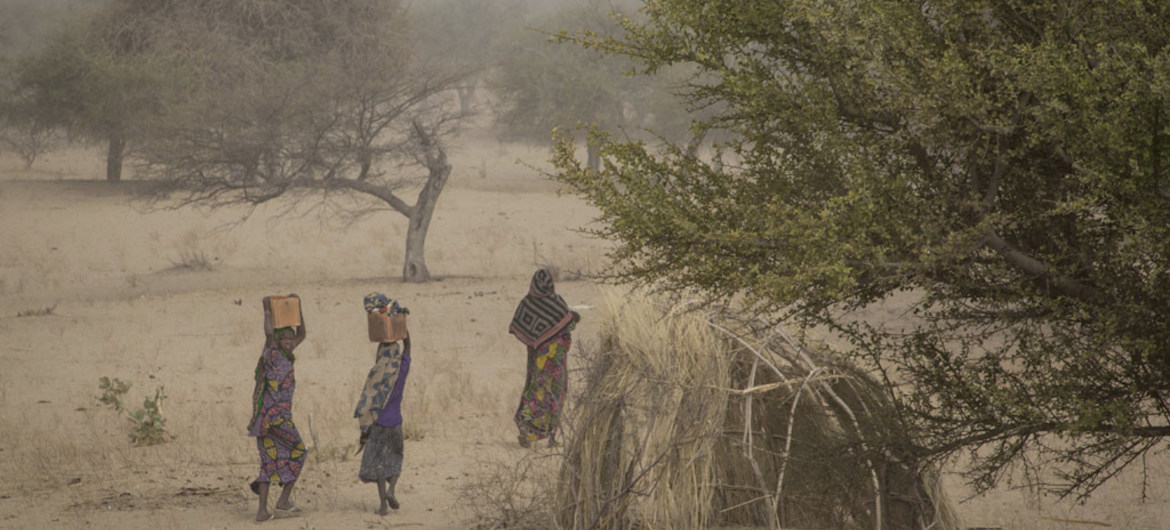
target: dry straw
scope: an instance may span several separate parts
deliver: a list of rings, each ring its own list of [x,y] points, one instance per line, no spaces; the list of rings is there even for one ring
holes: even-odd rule
[[[591,353],[583,390],[577,394],[557,492],[557,526],[564,528],[699,528],[734,525],[781,528],[953,529],[959,527],[939,489],[936,470],[907,457],[911,447],[881,387],[855,368],[796,343],[781,328],[723,310],[695,309],[641,293],[610,293],[598,351]]]

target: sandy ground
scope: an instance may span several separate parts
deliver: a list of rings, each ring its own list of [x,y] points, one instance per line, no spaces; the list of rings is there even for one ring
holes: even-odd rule
[[[557,290],[584,316],[573,349],[595,345],[602,288],[579,276],[602,267],[605,245],[574,231],[590,223],[595,211],[572,196],[557,196],[555,187],[515,160],[542,163],[543,152],[465,140],[453,149],[454,175],[440,202],[427,242],[428,265],[436,281],[406,285],[399,280],[406,218],[388,211],[348,226],[334,221],[326,211],[294,208],[287,202],[263,206],[244,219],[244,210],[145,210],[133,198],[133,181],[116,187],[102,182],[98,149],[47,155],[30,172],[12,157],[0,156],[0,528],[252,528],[257,501],[246,486],[258,473],[254,442],[243,433],[249,414],[252,370],[263,341],[259,300],[266,295],[296,292],[304,299],[308,338],[298,351],[294,416],[312,451],[293,498],[304,510],[264,524],[266,528],[471,528],[482,521],[467,502],[484,475],[528,457],[555,466],[556,450],[518,448],[511,419],[524,371],[524,347],[505,332],[512,312],[537,265],[555,265],[563,271]],[[351,412],[375,349],[366,339],[362,296],[377,289],[409,306],[415,357],[404,404],[407,427],[406,461],[399,489],[400,511],[378,517],[376,489],[356,480],[358,461],[351,457],[358,434]],[[1154,471],[1145,480],[1150,501],[1141,503],[1142,476],[1130,473],[1082,506],[1005,489],[955,505],[967,526],[1010,529],[1123,528],[1170,528],[1165,465],[1153,461]],[[129,421],[96,400],[102,375],[134,384],[125,400],[132,409],[160,388],[165,389],[164,411],[171,441],[148,448],[129,444]],[[947,479],[956,502],[967,496],[957,480]]]

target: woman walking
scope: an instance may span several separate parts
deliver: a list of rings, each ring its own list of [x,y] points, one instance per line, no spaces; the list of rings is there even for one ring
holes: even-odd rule
[[[260,457],[260,470],[258,478],[251,483],[251,489],[260,497],[256,521],[268,521],[276,515],[268,511],[267,504],[270,483],[276,481],[282,485],[282,491],[274,509],[278,511],[299,511],[289,497],[303,467],[305,456],[305,445],[292,420],[292,401],[295,389],[294,350],[305,339],[306,330],[302,311],[298,326],[274,329],[270,300],[266,297],[263,301],[265,323],[266,343],[255,370],[255,386],[253,396],[253,415],[249,425],[248,435],[255,438]]]
[[[353,416],[358,419],[361,430],[358,452],[364,451],[359,472],[359,479],[365,483],[376,482],[380,503],[378,514],[385,515],[392,509],[397,510],[400,506],[394,492],[401,472],[404,454],[403,420],[401,409],[404,388],[411,362],[409,333],[401,342],[380,342],[377,347],[375,361],[368,375]],[[410,312],[382,294],[374,292],[365,297],[364,306],[367,312],[378,312],[388,316]]]
[[[567,391],[567,356],[571,343],[571,333],[580,318],[579,314],[570,310],[562,297],[555,292],[553,272],[542,267],[533,274],[528,294],[519,302],[508,331],[527,346],[527,374],[514,420],[519,430],[518,439],[521,446],[530,447],[533,442],[547,438],[549,447],[557,446],[556,437],[560,424],[560,416]]]

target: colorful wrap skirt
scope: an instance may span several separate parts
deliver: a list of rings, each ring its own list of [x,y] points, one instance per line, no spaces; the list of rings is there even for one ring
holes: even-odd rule
[[[528,361],[526,382],[521,394],[518,408],[514,416],[520,435],[530,442],[547,438],[556,435],[560,424],[560,416],[567,391],[568,376],[566,364],[567,356],[571,343],[571,334],[566,331],[557,335],[539,349],[528,347]]]
[[[256,437],[258,450],[260,455],[260,475],[251,485],[253,491],[258,492],[258,483],[275,482],[282,484],[295,482],[302,471],[306,456],[306,449],[302,439],[291,419],[278,419],[270,423],[264,435]]]

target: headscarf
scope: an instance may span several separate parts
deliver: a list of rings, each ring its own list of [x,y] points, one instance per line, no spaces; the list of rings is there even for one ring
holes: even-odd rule
[[[547,268],[541,268],[535,272],[531,281],[529,292],[518,304],[508,330],[521,341],[534,348],[538,348],[568,325],[579,319],[579,315],[569,309],[563,298],[555,292],[553,275]]]

